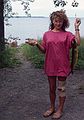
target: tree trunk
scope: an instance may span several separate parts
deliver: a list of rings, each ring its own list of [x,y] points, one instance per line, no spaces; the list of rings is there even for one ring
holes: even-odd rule
[[[4,12],[3,14],[4,8],[4,0],[0,0],[0,52],[3,51],[4,51],[5,47],[4,34],[4,14],[3,16]]]

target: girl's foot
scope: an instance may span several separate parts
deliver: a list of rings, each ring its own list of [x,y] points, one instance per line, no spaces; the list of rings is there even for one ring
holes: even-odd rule
[[[61,118],[62,114],[62,112],[60,111],[58,111],[54,113],[52,117],[52,119],[57,119]]]
[[[44,117],[48,117],[52,115],[55,111],[54,109],[50,108],[50,109],[46,111],[43,115]]]

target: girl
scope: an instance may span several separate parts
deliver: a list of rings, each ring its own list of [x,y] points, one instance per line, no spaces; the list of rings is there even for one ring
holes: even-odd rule
[[[57,119],[61,117],[63,112],[63,109],[66,97],[66,79],[68,75],[69,75],[71,71],[70,58],[70,50],[74,44],[79,45],[80,45],[80,38],[79,27],[81,22],[80,21],[77,17],[74,24],[75,28],[75,35],[65,29],[69,27],[69,22],[67,17],[65,13],[65,11],[61,10],[60,11],[56,11],[54,12],[50,15],[50,19],[51,23],[50,24],[49,31],[45,32],[43,36],[43,39],[41,44],[39,44],[37,40],[30,40],[25,42],[29,44],[30,45],[36,45],[39,49],[40,50],[44,53],[45,53],[45,61],[44,68],[46,75],[47,73],[49,83],[49,87],[50,103],[50,107],[43,115],[44,117],[48,117],[49,116],[53,113],[52,119],[53,118],[57,118]],[[55,108],[56,90],[56,81],[58,78],[58,84],[59,102],[58,108],[55,112]]]

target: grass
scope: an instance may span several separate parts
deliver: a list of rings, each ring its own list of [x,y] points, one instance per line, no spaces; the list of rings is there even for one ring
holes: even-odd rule
[[[80,69],[84,69],[84,39],[81,39],[81,43],[79,47],[78,48],[78,61],[76,67],[76,68]]]
[[[36,68],[43,68],[44,60],[44,54],[41,53],[35,45],[34,47],[32,46],[23,44],[21,47],[22,51],[24,55],[27,59],[27,60],[31,60],[31,61],[34,65]],[[78,48],[78,53],[79,57],[78,55],[78,61],[75,67],[77,69],[84,69],[84,39],[82,39],[81,42],[81,44]],[[41,42],[40,40],[39,42]]]
[[[36,46],[31,46],[27,44],[22,44],[20,48],[23,53],[23,54],[26,58],[26,59],[31,61],[33,65],[37,68],[43,68],[44,64],[44,54],[40,52]],[[13,67],[18,65],[21,64],[20,59],[19,61],[16,57],[17,51],[18,53],[18,48],[17,48],[9,47],[11,48],[6,48],[5,51],[4,50],[1,54],[0,52],[0,68],[9,67]],[[79,54],[78,58],[78,61],[75,67],[77,69],[84,69],[84,39],[82,39],[81,42],[81,44],[78,48],[78,56]],[[42,40],[39,40],[39,44],[41,41]]]
[[[21,47],[21,49],[23,53],[23,54],[26,58],[27,60],[31,60],[33,65],[37,68],[43,68],[44,60],[44,54],[41,53],[35,45],[34,47],[29,45],[23,44]]]
[[[18,50],[17,48],[11,48],[13,47],[8,48],[8,47],[4,50],[6,51],[1,52],[0,55],[0,68],[9,67],[13,67],[21,63],[16,57],[16,52],[17,54]]]

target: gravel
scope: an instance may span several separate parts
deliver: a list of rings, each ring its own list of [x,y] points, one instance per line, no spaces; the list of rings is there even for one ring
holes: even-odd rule
[[[52,116],[48,117],[49,118],[44,118],[42,114],[47,110],[50,104],[49,97],[49,88],[48,84],[47,77],[44,73],[43,69],[35,69],[33,65],[32,65],[30,61],[26,61],[25,59],[21,58],[22,63],[20,66],[13,68],[6,68],[0,69],[0,120],[51,120]],[[64,108],[64,113],[60,120],[84,120],[84,70],[75,70],[73,75],[70,75],[67,79],[67,87],[66,85],[67,92],[67,96]],[[56,102],[56,109],[57,107],[58,99],[58,95],[57,97]]]

